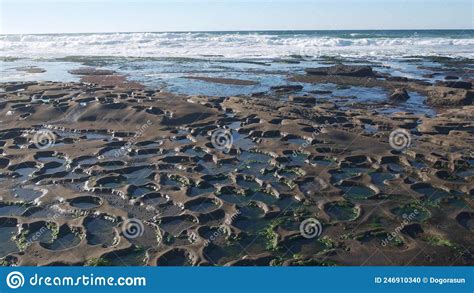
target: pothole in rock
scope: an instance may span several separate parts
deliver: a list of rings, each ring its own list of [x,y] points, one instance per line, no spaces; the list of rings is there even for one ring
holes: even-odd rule
[[[311,160],[310,162],[315,165],[318,166],[329,168],[333,168],[337,166],[337,163],[334,158],[322,156],[317,156],[312,159]]]
[[[107,266],[144,266],[147,258],[146,250],[142,248],[136,248],[128,249],[124,250],[116,251],[102,255],[104,256],[100,257],[106,261]]]
[[[468,230],[473,231],[474,231],[474,213],[470,212],[460,212],[456,217],[456,219],[459,223],[460,224]]]
[[[391,180],[395,178],[395,175],[392,174],[387,172],[371,172],[370,175],[373,183],[376,185],[380,186],[385,184],[385,180]]]
[[[122,167],[126,164],[125,163],[124,161],[117,160],[113,160],[115,161],[110,161],[98,162],[97,165],[107,170],[114,170],[118,168]]]
[[[55,239],[50,243],[40,243],[40,245],[47,249],[57,251],[64,250],[76,246],[81,242],[80,233],[80,229],[78,228],[71,229],[68,225],[64,225],[59,228],[59,231]]]
[[[195,256],[191,253],[185,249],[175,248],[161,255],[157,260],[156,265],[159,266],[190,266],[194,264],[196,260],[196,256]]]
[[[450,209],[464,209],[470,206],[468,204],[464,199],[456,197],[451,197],[453,198],[443,199],[441,203],[441,204],[449,210]]]
[[[253,190],[257,190],[261,188],[260,184],[250,178],[245,178],[241,176],[237,178],[237,182],[236,182],[238,186],[243,188],[246,189]]]
[[[309,155],[304,153],[297,152],[293,152],[289,157],[291,164],[298,166],[302,166],[304,165],[306,160],[308,159]]]
[[[155,206],[164,204],[168,202],[169,201],[167,197],[160,193],[156,192],[152,192],[147,194],[142,197],[142,202],[146,205],[150,205]]]
[[[201,213],[206,214],[215,210],[219,208],[220,204],[220,203],[217,199],[205,198],[199,198],[194,200],[190,201],[185,204],[185,209],[198,213]]]
[[[190,139],[187,135],[179,135],[181,136],[176,136],[171,138],[171,141],[175,142],[179,144],[189,144],[194,142],[194,141]]]
[[[257,153],[258,152],[243,151],[237,158],[241,163],[246,164],[253,168],[261,169],[261,168],[265,167],[271,158],[271,157],[265,154]]]
[[[32,223],[23,225],[20,235],[18,235],[17,240],[17,244],[18,242],[20,247],[25,247],[30,245],[34,242],[39,242],[40,244],[44,244],[51,243],[56,237],[58,229],[56,224],[49,222],[40,221]]]
[[[243,195],[232,192],[228,191],[230,192],[223,192],[219,194],[218,195],[219,198],[224,201],[231,204],[243,204],[243,205],[247,204],[250,200]]]
[[[169,186],[177,188],[179,188],[179,189],[184,186],[188,186],[189,184],[189,180],[185,177],[177,175],[169,175],[167,176],[162,176],[160,182],[161,185],[165,186]]]
[[[462,178],[466,178],[474,176],[474,167],[472,167],[472,163],[470,168],[468,168],[460,169],[456,174],[457,176]]]
[[[234,171],[239,165],[239,164],[234,162],[233,164],[232,162],[226,163],[217,163],[217,164],[213,162],[203,162],[199,165],[203,168],[204,168],[201,172],[207,175],[222,174],[228,174]]]
[[[37,168],[33,168],[28,167],[24,168],[20,168],[13,171],[19,175],[14,179],[19,182],[23,182],[29,180],[34,172],[37,171]]]
[[[246,216],[240,215],[233,221],[232,225],[237,228],[250,234],[255,234],[265,229],[269,223],[269,220],[261,218],[254,218]]]
[[[320,178],[307,178],[302,182],[298,182],[298,187],[300,191],[304,194],[309,196],[317,193],[322,190],[326,189],[328,186],[326,182]]]
[[[425,199],[432,202],[438,202],[444,198],[450,197],[449,193],[444,190],[436,188],[426,183],[416,183],[411,186],[412,190],[416,191],[416,192],[421,194],[424,195]]]
[[[123,157],[127,155],[129,153],[125,150],[120,149],[122,148],[113,148],[115,149],[111,149],[103,151],[100,152],[100,158],[106,158],[110,159],[114,158]]]
[[[359,234],[355,236],[355,239],[367,245],[370,243],[375,245],[380,248],[388,247],[397,248],[401,248],[405,246],[405,244],[402,237],[398,235],[394,237],[387,232],[382,229],[375,229],[373,230],[367,231]],[[391,241],[386,242],[388,238]]]
[[[259,207],[257,203],[253,202],[250,203],[242,206],[239,206],[238,211],[239,209],[239,214],[244,217],[256,219],[264,216],[265,212],[261,207]]]
[[[203,180],[208,183],[212,185],[219,184],[226,184],[231,182],[229,176],[222,174],[216,174],[214,175],[206,175],[202,177]]]
[[[171,202],[168,202],[168,203],[158,206],[157,209],[160,215],[161,215],[164,217],[170,217],[174,216],[179,215],[182,213],[183,213],[183,209],[179,206]]]
[[[331,175],[331,180],[332,182],[336,182],[354,177],[358,176],[358,175],[366,173],[370,170],[369,168],[357,167],[342,167],[342,168],[335,170],[330,171]]]
[[[256,237],[254,235],[250,236],[245,236],[241,239],[227,242],[226,244],[221,246],[211,243],[206,247],[204,249],[204,255],[207,260],[212,264],[216,264],[223,265],[233,260],[240,259],[244,254],[255,255],[266,252],[268,251],[266,247],[266,239],[263,237]],[[245,247],[245,252],[242,251],[242,247]]]
[[[215,192],[216,188],[215,190],[214,186],[205,182],[200,183],[200,184],[189,187],[185,194],[189,196],[189,197],[193,197],[202,195],[203,194],[207,194]]]
[[[198,232],[201,237],[205,240],[207,244],[214,243],[214,244],[223,245],[227,241],[228,235],[230,232],[227,227],[224,226],[216,227],[203,226],[199,228]]]
[[[65,159],[54,155],[55,154],[38,154],[40,155],[35,155],[35,159],[43,163],[48,163],[52,162],[63,165],[66,161]]]
[[[154,192],[157,190],[153,187],[155,186],[150,185],[136,186],[132,185],[128,187],[127,193],[130,195],[135,198],[141,197],[146,194],[153,192]]]
[[[0,216],[18,216],[23,215],[28,208],[28,206],[20,204],[10,204],[0,203]]]
[[[456,175],[456,174],[449,172],[445,170],[441,170],[441,171],[436,172],[436,176],[441,179],[447,181],[455,183],[464,183],[467,181],[462,177]]]
[[[388,169],[391,173],[398,174],[402,174],[404,171],[404,167],[402,165],[395,163],[388,163],[387,165],[386,163],[387,171]]]
[[[327,249],[327,245],[317,239],[307,239],[303,237],[299,236],[298,237],[294,237],[290,239],[284,243],[284,247],[287,247],[288,250],[295,254],[295,253],[303,255],[313,255],[319,252],[321,252]]]
[[[67,220],[72,219],[76,216],[72,213],[58,213],[56,206],[41,207],[37,206],[32,206],[27,208],[25,212],[21,216],[26,217],[33,219],[44,218],[51,218],[51,215],[54,215],[56,221],[57,220]]]
[[[351,199],[366,199],[376,194],[376,193],[373,189],[368,187],[361,184],[349,182],[343,182],[343,185],[339,186],[342,190],[344,194],[342,195],[346,198]]]
[[[147,178],[153,173],[153,170],[149,168],[144,168],[132,172],[123,174],[127,179],[128,184],[139,185],[143,185],[149,183],[150,181],[151,180]]]
[[[86,236],[88,244],[93,245],[101,245],[104,247],[109,247],[115,244],[116,238],[116,233],[114,228],[118,225],[116,223],[102,216],[96,217],[87,217],[84,221],[84,226],[86,230]]]
[[[92,156],[82,156],[84,157],[80,157],[74,160],[73,161],[74,164],[80,166],[84,166],[82,167],[93,165],[97,163],[98,161],[98,159],[96,157]]]
[[[345,201],[334,202],[328,203],[324,205],[324,210],[330,217],[334,222],[352,221],[356,219],[359,215],[359,210],[355,206],[355,205],[349,202]]]
[[[167,232],[173,236],[177,237],[178,236],[184,231],[195,225],[197,221],[196,220],[195,218],[189,215],[182,215],[180,216],[170,217],[166,217],[161,219],[160,227]]]
[[[430,212],[426,209],[416,204],[406,204],[399,207],[396,207],[391,210],[392,213],[398,216],[403,220],[422,222],[429,218],[430,216]]]
[[[70,200],[69,199],[69,204],[73,207],[81,209],[93,209],[98,207],[102,204],[102,200],[100,198],[93,196],[80,196],[82,197],[77,197]]]
[[[13,240],[13,236],[14,237],[18,231],[17,224],[17,220],[8,218],[0,218],[0,259],[11,253],[20,251],[16,244]]]
[[[183,152],[186,154],[192,157],[195,157],[202,158],[206,153],[200,149],[192,148],[188,148]]]
[[[32,201],[41,196],[43,193],[40,191],[24,187],[15,187],[17,188],[13,188],[12,192],[14,197],[26,201]]]
[[[112,188],[117,188],[126,184],[126,177],[125,177],[121,175],[107,175],[109,176],[102,177],[96,180],[95,182],[95,186],[99,187]]]

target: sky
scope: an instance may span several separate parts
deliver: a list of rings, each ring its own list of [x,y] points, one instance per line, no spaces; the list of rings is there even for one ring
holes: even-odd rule
[[[0,34],[54,33],[123,32],[194,31],[276,30],[396,29],[472,29],[474,25],[474,0],[252,0],[113,0],[46,0],[0,0]]]

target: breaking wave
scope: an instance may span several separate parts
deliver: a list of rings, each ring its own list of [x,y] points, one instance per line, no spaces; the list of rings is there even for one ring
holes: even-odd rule
[[[219,56],[231,58],[274,58],[306,54],[313,52],[323,55],[360,56],[391,56],[424,55],[444,55],[474,58],[474,40],[473,33],[461,34],[457,36],[453,33],[437,34],[425,36],[413,33],[398,34],[394,36],[367,32],[355,32],[340,34],[333,33],[288,32],[190,32],[188,33],[118,33],[84,34],[34,35],[0,35],[0,56],[7,57],[35,57],[42,58],[72,56],[114,56],[137,57],[188,57]]]

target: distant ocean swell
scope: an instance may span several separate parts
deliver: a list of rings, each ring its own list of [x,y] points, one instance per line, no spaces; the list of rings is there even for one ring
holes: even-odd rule
[[[0,57],[27,57],[50,58],[75,55],[94,56],[158,57],[192,57],[215,56],[231,58],[278,58],[294,55],[314,56],[319,55],[340,55],[348,57],[365,57],[369,56],[378,57],[396,57],[418,55],[438,55],[474,58],[474,31],[431,31],[420,33],[414,31],[382,32],[316,32],[275,32],[181,33],[123,33],[89,34],[33,35],[0,35]]]

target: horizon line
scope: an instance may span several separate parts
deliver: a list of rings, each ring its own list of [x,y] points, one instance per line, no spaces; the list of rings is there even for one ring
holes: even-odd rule
[[[113,31],[91,32],[59,32],[49,33],[45,32],[41,33],[0,33],[0,35],[40,35],[79,34],[108,34],[121,33],[125,34],[138,33],[225,33],[248,32],[319,32],[317,31],[324,32],[351,31],[368,31],[414,31],[474,31],[474,27],[472,28],[421,28],[399,29],[391,28],[393,29],[286,29],[282,30],[276,29],[265,29],[261,30],[257,29],[253,30],[192,30],[160,31]]]

